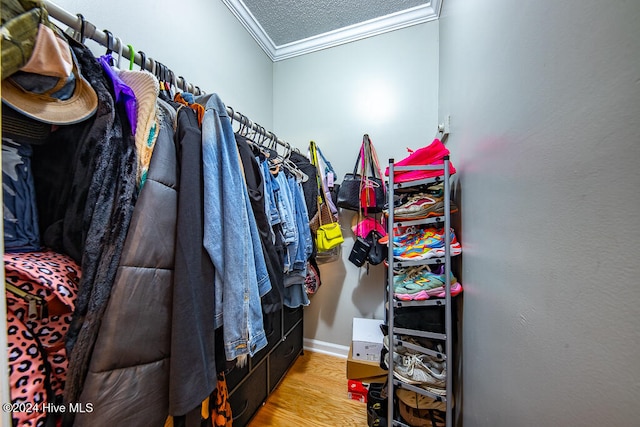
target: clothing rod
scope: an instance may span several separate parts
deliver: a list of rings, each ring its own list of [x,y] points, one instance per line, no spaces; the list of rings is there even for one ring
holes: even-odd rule
[[[49,16],[61,22],[76,31],[81,31],[83,20],[78,16],[72,14],[50,0],[42,0],[43,5],[47,9]],[[252,131],[262,135],[282,146],[292,150],[290,144],[280,139],[274,134],[248,118],[242,114],[227,106],[227,113],[236,121],[243,124]],[[133,57],[134,63],[146,70],[148,65],[155,67],[155,60],[150,57],[144,57],[144,65],[143,62],[143,56],[136,52],[132,52],[127,45],[114,35],[113,39],[114,45],[112,48],[114,52],[118,52],[122,51],[122,56],[126,59]],[[108,48],[108,36],[104,31],[98,30],[96,26],[88,20],[84,19],[84,27],[83,38],[88,38],[93,40],[103,46]],[[198,86],[189,83],[181,76],[177,76],[171,71],[174,76],[174,83],[181,89],[190,93],[199,94],[203,93]]]

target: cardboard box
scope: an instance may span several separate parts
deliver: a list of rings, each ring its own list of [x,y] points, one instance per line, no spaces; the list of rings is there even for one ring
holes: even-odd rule
[[[372,319],[354,318],[353,323],[352,339],[353,357],[356,360],[380,362],[380,354],[383,347],[383,334],[380,328],[381,320]]]
[[[381,368],[379,362],[355,360],[353,357],[352,352],[353,348],[351,346],[347,361],[347,379],[358,380],[364,383],[384,383],[387,377],[388,371]]]

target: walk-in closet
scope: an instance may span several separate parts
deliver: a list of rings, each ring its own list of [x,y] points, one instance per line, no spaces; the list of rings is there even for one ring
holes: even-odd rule
[[[311,1],[212,0],[156,1],[2,0],[3,278],[0,324],[0,386],[0,426],[67,426],[383,427],[634,426],[640,418],[640,372],[635,355],[639,353],[640,284],[640,2],[580,0],[553,2],[491,0]]]

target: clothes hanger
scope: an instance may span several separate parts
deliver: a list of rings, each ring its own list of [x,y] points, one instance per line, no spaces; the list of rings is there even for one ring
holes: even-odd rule
[[[159,67],[155,60],[151,57],[149,57],[150,66],[151,66],[150,72],[159,80]]]
[[[256,124],[256,127],[255,132],[258,143],[262,148],[266,139],[266,130],[263,126]]]
[[[107,38],[107,50],[105,54],[107,58],[109,65],[113,67],[115,64],[115,62],[112,56],[114,44],[114,39],[113,35],[109,30],[105,29],[102,31],[106,34]]]
[[[290,158],[291,153],[293,149],[290,144],[286,141],[286,150],[284,158],[284,164],[296,177],[299,182],[308,182],[309,176],[301,170],[298,167]]]
[[[229,115],[230,119],[230,122],[232,130],[233,132],[234,115],[234,111],[232,107],[228,107],[230,110],[231,108],[231,114]],[[235,134],[239,133],[235,131],[234,131]],[[237,129],[240,130],[240,129],[241,128]]]
[[[270,165],[270,171],[272,175],[277,176],[280,171],[283,161],[283,159],[277,151],[278,150],[274,150],[275,152],[275,156],[271,156],[268,161],[269,161]],[[270,138],[272,141],[272,137],[273,133],[269,131],[268,130],[268,135],[265,135],[268,141]],[[271,147],[271,142],[270,145]]]
[[[178,86],[178,83],[176,75],[173,71],[170,70],[172,83],[171,88],[171,98],[173,99],[175,96],[180,90]]]
[[[255,138],[255,142],[254,147],[267,159],[273,157],[269,151],[264,147],[265,135],[266,132],[264,127],[256,123],[254,132]]]
[[[152,67],[152,71],[158,80],[159,84],[160,92],[167,96],[167,86],[166,79],[167,77],[166,66],[163,64],[154,60],[153,62],[154,66]]]
[[[141,57],[140,66],[140,70],[142,71],[146,71],[146,54],[142,51],[138,51],[138,53]]]
[[[187,92],[189,92],[188,88],[188,84],[186,80],[183,76],[178,76],[178,80],[179,78],[182,82],[182,91]]]
[[[116,66],[119,69],[121,69],[121,63],[123,48],[123,44],[120,38],[116,37],[116,40],[118,44],[118,58]]]
[[[250,140],[258,144],[260,140],[259,131],[260,125],[252,123],[250,119],[247,116],[243,115],[245,122],[245,137]]]
[[[81,24],[80,25],[80,36],[79,41],[77,38],[76,40],[83,44],[84,44],[85,38],[85,34],[84,36],[85,30],[85,21],[84,16],[80,13],[76,14],[76,15],[80,20]]]
[[[127,46],[129,50],[129,70],[133,70],[134,60],[135,62],[135,51],[132,45],[130,44],[127,45]]]

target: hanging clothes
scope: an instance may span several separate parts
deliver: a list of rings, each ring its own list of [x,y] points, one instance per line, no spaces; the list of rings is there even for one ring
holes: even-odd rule
[[[124,109],[131,131],[134,136],[136,135],[137,121],[137,101],[136,96],[132,88],[127,85],[120,77],[118,73],[119,70],[112,68],[113,59],[111,54],[106,54],[97,59],[111,84],[112,94],[116,105],[120,105]]]
[[[240,165],[234,133],[224,104],[215,93],[199,98],[198,102],[206,106],[202,129],[205,213],[204,244],[214,264],[216,271],[216,327],[223,325],[225,351],[228,361],[242,357],[239,362],[245,362],[247,355],[252,356],[267,345],[260,300],[271,288],[258,232]]]
[[[36,203],[36,196],[31,165],[32,149],[31,145],[2,136],[2,170],[4,217],[4,227],[3,231],[5,252],[12,252],[35,251],[40,249],[40,234],[38,226],[38,215]],[[10,110],[10,107],[3,107],[3,110]],[[6,112],[3,111],[3,119]]]
[[[208,396],[216,386],[217,370],[215,336],[212,330],[215,322],[215,309],[214,288],[215,272],[213,264],[203,244],[204,228],[204,213],[202,151],[202,137],[199,122],[195,111],[177,103],[172,103],[177,110],[176,131],[175,137],[180,173],[178,192],[178,207],[174,281],[173,294],[170,379],[169,384],[169,414],[176,416],[185,415]]]
[[[289,176],[287,179],[288,188],[290,196],[292,215],[295,221],[296,235],[296,242],[288,246],[289,250],[288,255],[289,268],[285,276],[285,298],[284,303],[287,307],[294,308],[301,306],[306,306],[310,304],[304,285],[307,273],[307,261],[311,255],[313,250],[313,246],[306,207],[302,187],[293,177]]]
[[[93,411],[75,413],[75,427],[101,425],[107,421],[115,426],[126,425],[163,425],[169,410],[169,374],[172,333],[172,306],[177,210],[177,164],[172,122],[176,111],[159,99],[159,131],[146,183],[139,195],[124,245],[116,276],[91,355],[85,382],[79,398],[69,402],[92,403]]]
[[[159,81],[149,72],[129,70],[122,70],[118,72],[118,77],[132,89],[136,97],[136,130],[134,134],[137,159],[136,181],[138,186],[138,192],[142,189],[147,175],[154,147],[158,134],[158,123],[156,111],[156,103],[159,93]]]
[[[313,179],[308,179],[307,181],[302,183],[304,198],[309,218],[309,220],[317,213],[317,203],[318,189],[316,181]],[[296,167],[306,174],[309,177],[316,177],[316,167],[310,162],[308,158],[293,150],[290,155],[290,159]]]
[[[271,170],[270,158],[263,158],[260,169],[265,185],[265,210],[269,213],[267,217],[272,228],[272,237],[277,238],[282,247],[282,253],[284,277],[284,305],[291,308],[309,305],[309,300],[304,287],[307,274],[307,261],[312,257],[314,248],[310,230],[306,199],[302,182],[298,181],[292,172],[288,171],[287,166],[278,166],[275,171]],[[304,162],[299,162],[308,170]],[[290,166],[295,168],[295,162]],[[311,164],[307,161],[307,165]]]
[[[261,304],[265,314],[276,312],[281,309],[284,287],[284,280],[283,263],[272,239],[272,230],[265,211],[265,187],[260,167],[250,147],[246,137],[236,134],[235,137],[247,186],[248,194],[258,230],[263,253],[272,289],[262,297]]]
[[[116,108],[103,72],[89,49],[71,41],[70,45],[84,76],[98,96],[98,109],[94,116],[87,120],[74,125],[62,126],[52,133],[47,144],[34,148],[33,165],[36,196],[40,217],[40,229],[45,231],[41,237],[45,245],[69,256],[82,266],[82,276],[72,324],[67,335],[67,351],[69,359],[65,396],[66,402],[77,402],[83,385],[91,353],[116,273],[136,198],[135,168],[130,167],[136,163],[134,144],[122,115],[122,111]]]

